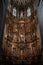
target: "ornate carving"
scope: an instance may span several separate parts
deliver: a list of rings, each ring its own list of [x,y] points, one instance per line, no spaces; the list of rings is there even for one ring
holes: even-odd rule
[[[37,30],[38,32],[37,28],[38,24],[36,18],[37,20],[36,16],[34,16],[35,18],[34,19],[30,18],[30,17],[25,20],[21,20],[17,22],[17,20],[15,17],[14,19],[12,15],[9,15],[7,19],[6,18],[7,23],[5,25],[6,30],[4,30],[5,32],[4,31],[3,44],[3,49],[5,49],[5,54],[6,52],[7,56],[12,58],[13,60],[15,58],[17,60],[16,58],[18,58],[18,60],[30,60],[28,61],[32,60],[33,55],[34,56],[40,55],[39,54],[40,49],[41,50],[40,38],[41,37],[36,34],[38,34]],[[31,21],[31,19],[32,19],[32,20]],[[24,24],[24,22],[25,22],[25,23]],[[34,57],[34,58],[35,58],[36,57]]]

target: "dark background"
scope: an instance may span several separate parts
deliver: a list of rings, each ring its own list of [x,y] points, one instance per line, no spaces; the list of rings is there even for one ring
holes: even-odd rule
[[[4,59],[6,58],[3,59],[4,54],[3,53],[2,46],[2,42],[3,32],[5,21],[4,22],[6,11],[5,6],[2,2],[2,0],[0,0],[0,65],[6,65]],[[40,28],[40,32],[42,44],[42,57],[39,64],[43,64],[43,0],[41,0],[40,3],[39,7],[37,9],[38,19]],[[23,63],[22,61],[21,65]],[[5,4],[7,5],[7,3]],[[4,1],[5,0],[3,0],[3,1]],[[6,0],[6,1],[7,1],[8,0]],[[8,6],[6,6],[6,7],[7,7]],[[19,63],[20,63],[20,62],[19,61]],[[25,62],[25,64],[26,64],[26,63]]]

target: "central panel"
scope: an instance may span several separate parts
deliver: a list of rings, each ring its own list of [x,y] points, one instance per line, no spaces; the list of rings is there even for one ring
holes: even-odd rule
[[[8,8],[7,8],[8,11],[7,11],[7,15],[6,15],[6,22],[5,21],[4,34],[3,34],[3,49],[7,58],[9,59],[10,58],[11,60],[20,60],[20,61],[26,60],[26,61],[30,61],[30,62],[34,60],[37,60],[39,55],[40,56],[40,52],[41,52],[41,39],[40,39],[39,23],[38,23],[38,19],[37,19],[37,11],[34,9],[33,4],[32,2],[29,2],[29,0],[28,0],[28,2],[27,2],[29,5],[26,4],[26,7],[25,7],[25,3],[24,3],[24,6],[22,6],[23,4],[22,0],[21,2],[18,1],[18,0],[15,0],[15,2],[12,4],[11,3],[8,5]],[[19,7],[19,4],[17,5],[18,7],[15,6],[17,4],[17,1],[18,1],[18,3],[20,3],[20,6],[22,6],[22,7]],[[22,5],[21,5],[21,2],[22,2]],[[23,9],[22,7],[24,7]],[[24,1],[24,0],[23,1]],[[26,0],[25,0],[26,1]],[[31,0],[30,1],[31,1]]]

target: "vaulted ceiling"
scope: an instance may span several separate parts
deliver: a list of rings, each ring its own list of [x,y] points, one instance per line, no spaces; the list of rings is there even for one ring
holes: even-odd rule
[[[14,6],[19,7],[23,7],[21,8],[28,6],[26,5],[30,5],[28,4],[32,1],[30,0],[11,0],[12,6],[14,3]]]
[[[37,6],[40,0],[10,0],[12,5],[18,7],[16,8],[20,7],[18,8],[24,8],[25,6],[25,8],[30,5],[31,2],[31,6],[33,4],[35,6]]]

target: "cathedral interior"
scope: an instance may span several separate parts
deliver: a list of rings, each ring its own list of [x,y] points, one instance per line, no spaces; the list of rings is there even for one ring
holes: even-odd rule
[[[37,65],[35,64],[43,64],[43,6],[42,8],[43,4],[43,0],[32,0],[34,1],[30,0],[0,0],[0,65],[9,65],[7,64],[11,65],[12,63],[12,65],[19,64],[17,65],[21,64],[19,65],[23,64],[26,65],[24,64],[29,64],[29,65],[33,64]]]

